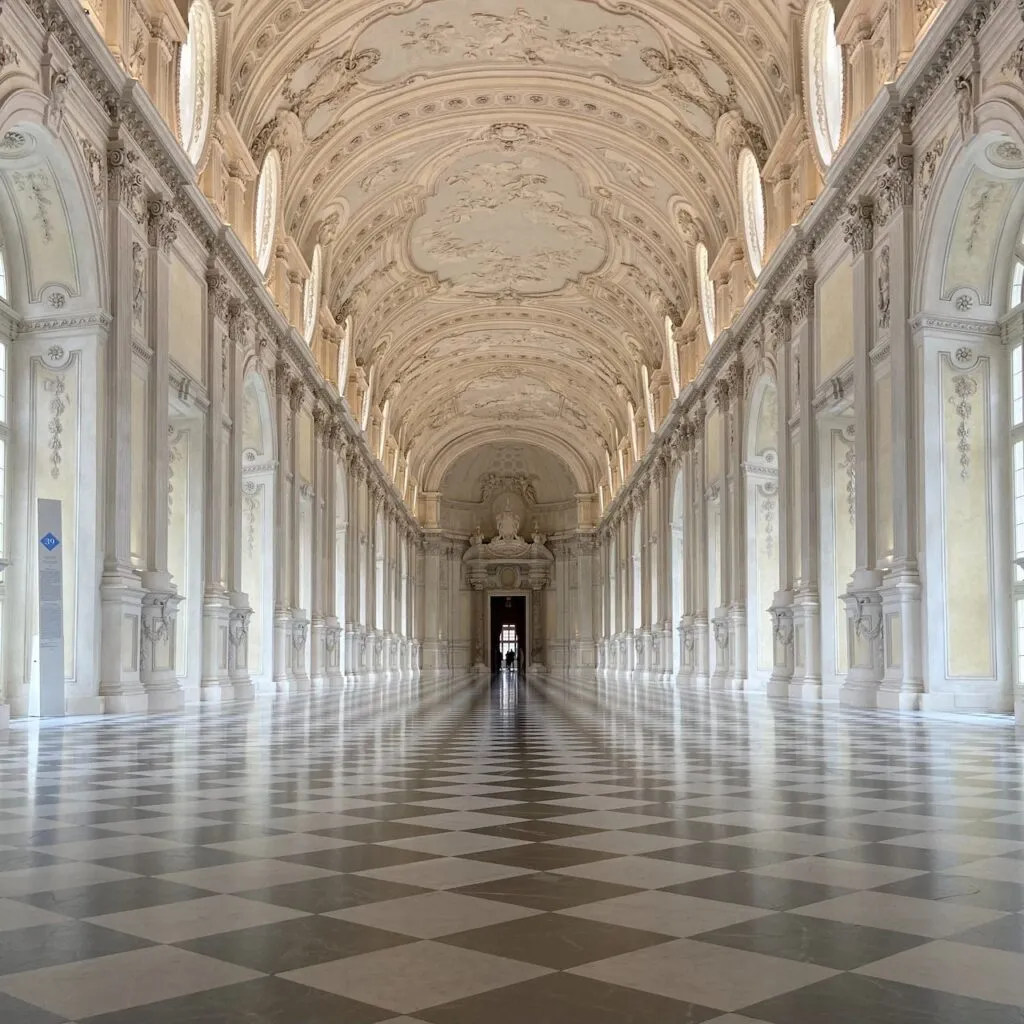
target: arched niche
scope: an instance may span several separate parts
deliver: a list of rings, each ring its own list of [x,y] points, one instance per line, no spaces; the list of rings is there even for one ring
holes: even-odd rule
[[[273,690],[274,540],[274,525],[276,446],[270,392],[264,375],[251,365],[243,377],[242,418],[242,591],[248,595],[249,605],[253,612],[249,625],[248,648],[250,674],[258,689]]]
[[[747,632],[748,681],[759,687],[765,684],[773,668],[773,636],[769,608],[779,587],[779,540],[780,518],[778,484],[778,411],[776,383],[773,374],[765,370],[754,382],[749,408],[751,412],[746,425],[744,459],[745,465],[747,544],[747,589],[748,599]]]
[[[999,711],[1011,708],[1020,652],[1014,625],[1024,614],[1024,572],[1014,563],[1018,553],[1014,525],[1024,514],[1024,490],[1013,473],[1014,457],[1024,469],[1024,421],[1014,414],[1014,392],[1022,389],[1010,370],[1024,343],[1021,309],[1010,309],[1013,268],[1024,219],[1024,112],[1009,88],[1001,87],[977,108],[977,133],[966,141],[952,136],[929,187],[922,225],[923,244],[913,271],[910,322],[915,353],[914,389],[920,412],[918,457],[921,461],[921,500],[915,525],[922,559],[922,590],[924,707],[933,709]],[[893,470],[889,447],[900,440],[884,415],[875,418],[883,457],[877,471],[882,509],[892,502],[888,486]],[[876,547],[881,555],[900,548],[900,523],[888,514],[879,516]],[[887,663],[901,654],[886,647]]]
[[[99,153],[88,142],[77,143],[62,116],[47,113],[47,99],[31,90],[17,88],[0,101],[0,232],[4,247],[8,300],[0,303],[0,323],[7,393],[0,437],[3,449],[0,514],[4,519],[0,549],[0,667],[14,715],[39,714],[37,559],[37,501],[48,498],[61,502],[61,551],[63,571],[64,708],[70,714],[98,713],[104,708],[99,692],[99,567],[102,563],[101,491],[106,453],[99,407],[104,347],[108,326],[99,217],[107,186]]]

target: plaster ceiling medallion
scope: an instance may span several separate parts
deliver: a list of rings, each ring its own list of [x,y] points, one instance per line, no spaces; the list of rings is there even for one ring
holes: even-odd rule
[[[427,201],[424,214],[413,224],[411,250],[413,262],[423,271],[432,272],[461,291],[476,293],[516,292],[534,295],[558,291],[582,274],[598,270],[608,254],[605,233],[591,213],[589,200],[583,195],[577,178],[567,166],[542,154],[527,151],[510,154],[502,150],[486,150],[461,159],[442,174],[435,191]]]
[[[588,0],[488,0],[470,4],[463,0],[434,0],[402,13],[389,15],[362,33],[357,47],[378,50],[383,58],[366,76],[367,81],[384,84],[419,73],[448,72],[458,68],[500,64],[516,67],[560,66],[608,75],[636,84],[651,83],[657,76],[641,61],[641,48],[661,45],[657,31],[635,15],[613,13]]]

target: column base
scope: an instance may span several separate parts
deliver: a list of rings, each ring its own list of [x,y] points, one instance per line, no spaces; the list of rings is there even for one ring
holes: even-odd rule
[[[910,711],[921,711],[924,695],[922,691],[888,689],[883,686],[877,693],[876,707],[881,710]]]
[[[69,696],[66,700],[66,716],[98,716],[106,713],[106,701],[101,697],[93,695],[91,696]]]
[[[201,685],[199,693],[200,702],[204,704],[219,704],[232,701],[235,695],[234,684],[224,681]]]
[[[203,637],[202,644],[203,658],[200,685],[200,702],[221,702],[224,698],[220,692],[226,689],[228,694],[234,694],[231,686],[229,661],[231,604],[229,596],[226,592],[208,594],[204,600],[202,612],[202,625]]]
[[[804,680],[790,683],[788,690],[789,699],[803,701],[820,701],[822,698],[822,686],[821,682],[808,681]]]
[[[101,579],[100,588],[101,643],[99,695],[104,698],[105,711],[114,714],[133,714],[145,712],[148,706],[148,699],[141,681],[140,662],[142,643],[142,605],[144,592],[138,577],[129,566],[111,567]]]
[[[148,712],[160,712],[178,711],[184,709],[184,691],[178,688],[174,690],[168,689],[148,692]]]
[[[724,689],[735,692],[744,691],[747,687],[747,629],[745,608],[733,604],[729,609],[726,616],[729,626],[729,669],[725,682]]]
[[[109,714],[146,714],[149,710],[149,696],[144,692],[130,693],[109,694],[104,697],[104,711]]]
[[[3,702],[0,706],[0,732],[4,732],[9,729],[10,721],[10,706]]]
[[[820,700],[822,695],[821,659],[820,654],[820,603],[817,592],[813,587],[805,586],[795,592],[793,607],[793,635],[794,663],[793,678],[789,687],[791,697],[803,700]]]
[[[326,654],[325,645],[326,627],[323,619],[314,618],[311,624],[309,634],[309,641],[311,645],[311,668],[310,675],[313,686],[322,687],[327,684],[326,667]]]
[[[921,649],[921,590],[920,577],[915,565],[909,562],[903,562],[891,568],[881,587],[881,612],[884,624],[884,675],[878,697],[878,707],[893,710],[918,710],[923,706],[924,684],[922,675],[923,653]]]

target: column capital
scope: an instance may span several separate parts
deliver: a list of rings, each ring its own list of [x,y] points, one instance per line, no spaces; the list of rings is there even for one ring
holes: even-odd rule
[[[863,196],[847,205],[847,215],[843,225],[843,233],[844,241],[850,246],[853,257],[872,250],[874,239],[874,201],[869,197]]]
[[[789,299],[793,323],[800,323],[807,320],[813,312],[815,280],[814,274],[809,270],[803,270],[797,274]]]
[[[769,353],[773,353],[785,345],[790,340],[791,310],[788,303],[783,302],[774,305],[766,315],[764,325],[764,334],[766,346]]]
[[[147,239],[150,246],[161,248],[165,254],[169,254],[177,237],[178,227],[178,222],[173,213],[173,207],[170,201],[163,197],[151,197],[147,203]]]
[[[908,146],[901,145],[887,158],[885,168],[876,179],[876,191],[878,198],[878,224],[883,225],[901,208],[914,206],[914,159],[912,150]]]
[[[288,384],[288,401],[290,409],[294,413],[298,411],[301,406],[305,396],[306,388],[304,383],[300,378],[294,377]]]
[[[138,224],[142,224],[146,215],[144,198],[143,174],[138,164],[138,153],[120,137],[108,143],[106,164],[107,170],[108,199],[129,211]]]
[[[720,411],[726,411],[730,395],[730,382],[725,376],[714,381],[713,386],[713,398],[716,408]]]
[[[230,292],[227,275],[218,269],[212,268],[207,271],[207,283],[209,307],[215,317],[225,323],[228,321]]]

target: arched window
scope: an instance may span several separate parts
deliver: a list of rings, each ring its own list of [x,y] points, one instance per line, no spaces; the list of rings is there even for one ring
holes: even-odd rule
[[[9,301],[10,297],[9,293],[5,254],[2,239],[0,239],[0,298],[4,301]]]
[[[812,0],[807,14],[805,44],[805,89],[809,107],[809,115],[819,157],[824,165],[830,165],[839,148],[841,139],[844,90],[844,71],[842,51],[835,34],[835,16],[831,0]]]
[[[1024,302],[1024,233],[1018,238],[1015,248],[1015,255],[1010,287],[1009,307],[1013,308]]]
[[[322,272],[322,252],[321,247],[318,243],[314,248],[311,262],[310,273],[305,285],[303,309],[303,335],[307,345],[312,342],[319,310]]]
[[[338,355],[338,392],[344,398],[346,390],[351,346],[352,320],[351,316],[346,318],[343,328]]]
[[[696,250],[696,260],[698,287],[703,321],[709,346],[713,344],[717,336],[715,295],[714,286],[709,274],[709,256],[706,246],[702,243],[698,243]]]
[[[674,397],[678,396],[681,389],[681,374],[678,348],[674,336],[674,329],[671,317],[666,316],[664,320],[665,340],[669,364],[670,375]]]
[[[181,143],[187,155],[194,165],[198,165],[203,155],[212,113],[215,41],[214,16],[208,0],[192,0],[188,18],[188,34],[179,52],[178,105]]]
[[[765,203],[760,170],[751,149],[745,148],[740,154],[738,162],[738,184],[746,248],[753,277],[758,277],[763,267],[765,243]]]
[[[270,265],[273,248],[281,181],[281,160],[277,149],[271,149],[265,156],[257,186],[255,218],[255,255],[257,265],[261,273],[266,274]]]
[[[654,396],[651,386],[649,370],[645,364],[641,368],[642,382],[644,393],[645,410],[648,423],[649,432],[652,437],[657,432],[658,426],[656,420]]]

